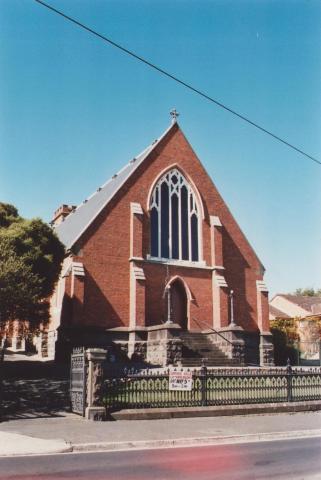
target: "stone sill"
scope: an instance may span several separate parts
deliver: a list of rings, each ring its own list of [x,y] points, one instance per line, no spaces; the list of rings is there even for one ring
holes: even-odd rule
[[[147,256],[145,262],[148,263],[162,264],[163,265],[174,266],[186,268],[192,268],[208,270],[213,270],[214,267],[207,266],[205,262],[206,261],[201,261],[197,262],[180,260],[169,259],[163,258],[159,258]]]
[[[161,259],[147,256],[147,258],[145,259],[141,257],[130,257],[129,262],[151,263],[156,264],[172,266],[186,268],[191,268],[212,271],[224,271],[225,267],[218,265],[210,266],[206,265],[205,261],[199,262],[184,261],[167,259]]]
[[[145,332],[161,330],[165,330],[172,329],[181,330],[181,326],[177,324],[173,323],[165,323],[160,325],[148,326],[120,327],[116,327],[109,329],[107,329],[106,332]]]

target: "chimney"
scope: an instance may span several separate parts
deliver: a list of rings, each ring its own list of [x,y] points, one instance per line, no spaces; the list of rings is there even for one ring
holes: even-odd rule
[[[54,215],[52,220],[51,223],[50,221],[51,225],[56,226],[63,222],[66,217],[73,211],[76,209],[76,206],[63,204],[54,212]]]

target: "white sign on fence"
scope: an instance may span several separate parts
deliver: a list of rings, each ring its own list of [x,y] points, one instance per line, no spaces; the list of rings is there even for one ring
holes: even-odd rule
[[[180,371],[170,370],[169,375],[169,390],[172,391],[191,391],[192,389],[192,372],[186,371]]]

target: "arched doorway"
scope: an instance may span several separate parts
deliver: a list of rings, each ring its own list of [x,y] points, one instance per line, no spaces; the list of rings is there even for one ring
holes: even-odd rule
[[[183,329],[187,329],[187,297],[185,289],[183,284],[180,280],[176,280],[170,285],[171,305],[171,318],[172,322],[180,325]]]

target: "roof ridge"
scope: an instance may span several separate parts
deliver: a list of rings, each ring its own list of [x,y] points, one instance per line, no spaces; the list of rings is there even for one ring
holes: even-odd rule
[[[174,122],[168,127],[159,138],[155,140],[142,151],[126,164],[115,174],[110,178],[100,187],[81,203],[76,208],[73,213],[68,215],[65,220],[55,227],[55,230],[60,239],[69,250],[81,236],[89,227],[102,210],[106,207],[111,200],[118,191],[136,170],[156,147],[159,143],[178,122]],[[114,188],[107,189],[109,185],[113,185]]]

